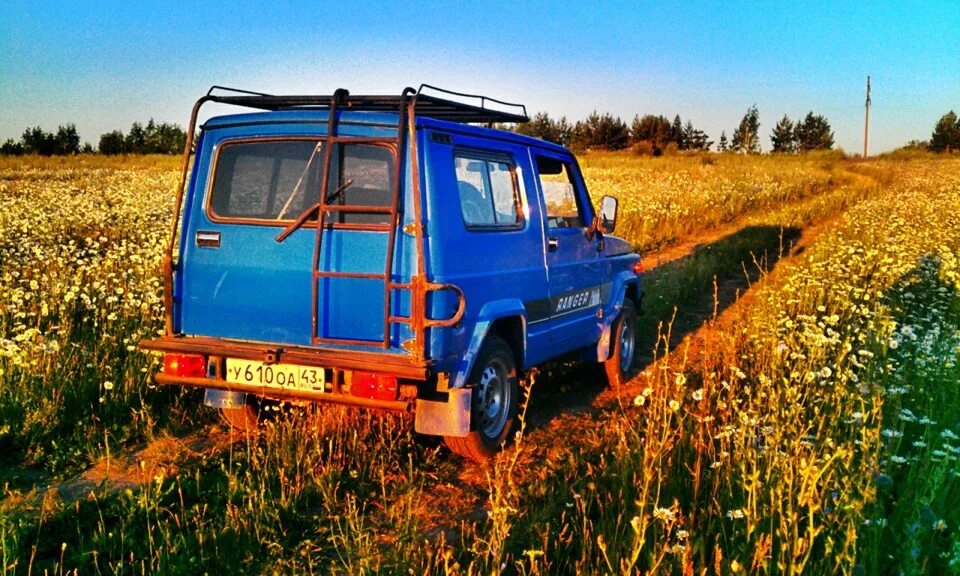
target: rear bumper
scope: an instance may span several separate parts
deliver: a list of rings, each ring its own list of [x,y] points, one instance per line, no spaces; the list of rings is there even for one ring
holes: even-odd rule
[[[412,396],[388,400],[347,394],[341,387],[343,373],[350,371],[373,372],[393,376],[403,380],[421,382],[428,378],[431,363],[427,361],[418,362],[411,356],[370,352],[358,352],[290,346],[290,347],[206,337],[165,337],[140,341],[141,349],[182,354],[195,354],[204,356],[211,367],[206,377],[183,376],[160,373],[156,375],[157,384],[223,390],[280,399],[330,403],[368,408],[408,412],[412,407]],[[319,390],[265,386],[258,383],[239,383],[223,379],[223,363],[226,358],[254,360],[270,364],[283,363],[324,368],[334,371],[333,389]]]
[[[428,360],[418,360],[412,356],[395,354],[360,351],[351,351],[295,346],[275,345],[208,337],[165,336],[160,338],[143,340],[140,344],[141,349],[189,354],[263,361],[268,364],[283,362],[306,366],[348,370],[360,370],[390,374],[402,379],[422,381],[427,379],[432,362]]]
[[[281,391],[273,388],[252,384],[236,383],[217,378],[199,378],[177,377],[166,375],[162,373],[156,375],[156,379],[159,384],[201,388],[210,388],[250,394],[266,397],[280,397],[284,399],[301,400],[332,403],[336,404],[394,411],[409,411],[411,407],[411,402],[404,400],[387,401],[355,396],[341,393],[323,392],[312,390],[298,390],[288,389]]]

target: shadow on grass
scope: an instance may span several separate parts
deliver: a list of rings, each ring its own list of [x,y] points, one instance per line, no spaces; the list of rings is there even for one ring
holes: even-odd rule
[[[658,356],[663,354],[664,342],[659,335],[669,332],[671,349],[686,336],[729,307],[757,281],[763,273],[770,271],[801,237],[802,229],[773,226],[749,226],[711,243],[698,246],[688,255],[661,265],[647,272],[641,281],[645,294],[642,310],[638,320],[637,369],[644,370],[653,361],[655,348]],[[592,363],[558,361],[546,365],[542,368],[531,396],[527,419],[533,428],[542,427],[562,414],[595,412],[594,401],[607,387],[602,367]]]

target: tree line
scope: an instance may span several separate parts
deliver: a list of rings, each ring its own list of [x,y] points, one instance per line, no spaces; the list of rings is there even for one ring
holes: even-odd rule
[[[88,142],[81,145],[79,136],[74,124],[69,123],[64,126],[58,126],[57,132],[46,132],[39,126],[25,130],[19,141],[10,138],[0,145],[0,155],[11,155],[34,154],[46,156],[59,155],[67,155],[98,152],[105,155],[128,154],[178,154],[182,152],[186,141],[186,133],[179,125],[165,122],[157,123],[151,118],[146,125],[134,121],[126,135],[119,129],[101,135],[96,149]]]
[[[552,118],[545,112],[537,113],[528,123],[502,127],[523,134],[564,145],[576,150],[621,150],[629,148],[638,154],[659,155],[679,151],[708,151],[714,148],[714,143],[704,131],[697,129],[689,119],[684,123],[678,114],[671,121],[663,115],[636,115],[629,125],[620,118],[607,113],[600,114],[595,111],[585,119],[571,124],[566,117]],[[89,142],[82,145],[75,124],[60,125],[55,132],[47,132],[38,126],[26,129],[18,142],[10,138],[0,145],[0,155],[35,154],[49,156],[99,152],[106,155],[127,154],[180,154],[185,144],[186,132],[178,125],[164,122],[158,123],[151,118],[145,125],[134,121],[126,135],[119,129],[101,135],[96,150]],[[804,118],[791,120],[786,114],[779,120],[770,134],[771,153],[793,153],[833,149],[834,133],[827,118],[810,111]],[[728,140],[725,129],[716,144],[715,151],[756,154],[761,152],[759,112],[754,104],[746,112]],[[905,147],[926,149],[936,152],[955,152],[960,150],[960,119],[952,109],[937,122],[929,141],[912,141]]]
[[[586,118],[571,125],[566,118],[554,119],[545,112],[539,112],[529,122],[511,127],[515,132],[564,145],[576,150],[619,150],[634,147],[652,154],[659,155],[670,150],[708,150],[712,144],[705,132],[695,128],[689,119],[685,124],[677,114],[672,122],[666,117],[653,115],[635,116],[629,126],[623,120],[608,113],[600,114],[595,111]]]
[[[568,146],[575,150],[619,150],[630,148],[638,154],[660,155],[678,151],[710,151],[715,144],[704,131],[697,129],[689,118],[685,123],[678,114],[671,120],[662,115],[635,116],[629,126],[621,119],[608,113],[600,114],[595,111],[584,120],[572,124],[564,117],[553,119],[545,112],[537,113],[530,122],[512,127],[516,132]],[[834,134],[827,119],[810,111],[802,120],[792,121],[786,116],[775,127],[770,137],[774,152],[788,153],[830,149],[834,146]],[[721,152],[760,153],[760,131],[759,112],[755,104],[749,108],[728,139],[726,131],[722,132],[715,149]]]

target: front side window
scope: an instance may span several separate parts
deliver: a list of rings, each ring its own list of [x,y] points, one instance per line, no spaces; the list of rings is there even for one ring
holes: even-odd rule
[[[455,158],[455,167],[462,217],[468,228],[485,228],[492,227],[515,228],[521,225],[518,187],[514,166],[505,159],[457,154]]]
[[[219,151],[210,198],[210,211],[213,216],[226,219],[256,220],[277,222],[294,220],[319,202],[326,142],[313,140],[264,140],[224,144]],[[389,147],[370,144],[342,143],[333,145],[327,203],[354,206],[391,207],[393,192],[394,156]],[[389,222],[389,214],[333,211],[326,221],[357,224]]]
[[[576,228],[583,227],[582,211],[580,210],[571,165],[553,158],[537,157],[537,164],[538,172],[546,206],[548,226],[552,228]]]

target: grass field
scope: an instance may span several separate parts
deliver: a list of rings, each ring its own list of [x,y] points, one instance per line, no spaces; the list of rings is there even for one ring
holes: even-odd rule
[[[640,375],[621,391],[604,390],[591,370],[564,364],[548,365],[528,380],[529,400],[516,444],[488,466],[464,463],[432,440],[413,436],[410,418],[333,408],[281,414],[255,437],[232,437],[200,403],[197,394],[152,386],[158,360],[135,349],[138,339],[161,329],[159,262],[177,176],[175,158],[0,159],[0,486],[0,574],[392,573],[396,574],[751,573],[960,574],[960,276],[960,159],[927,156],[854,162],[835,155],[788,157],[717,155],[652,158],[596,153],[579,158],[593,195],[615,194],[621,199],[620,233],[645,254],[647,296],[639,327],[645,352]]]

